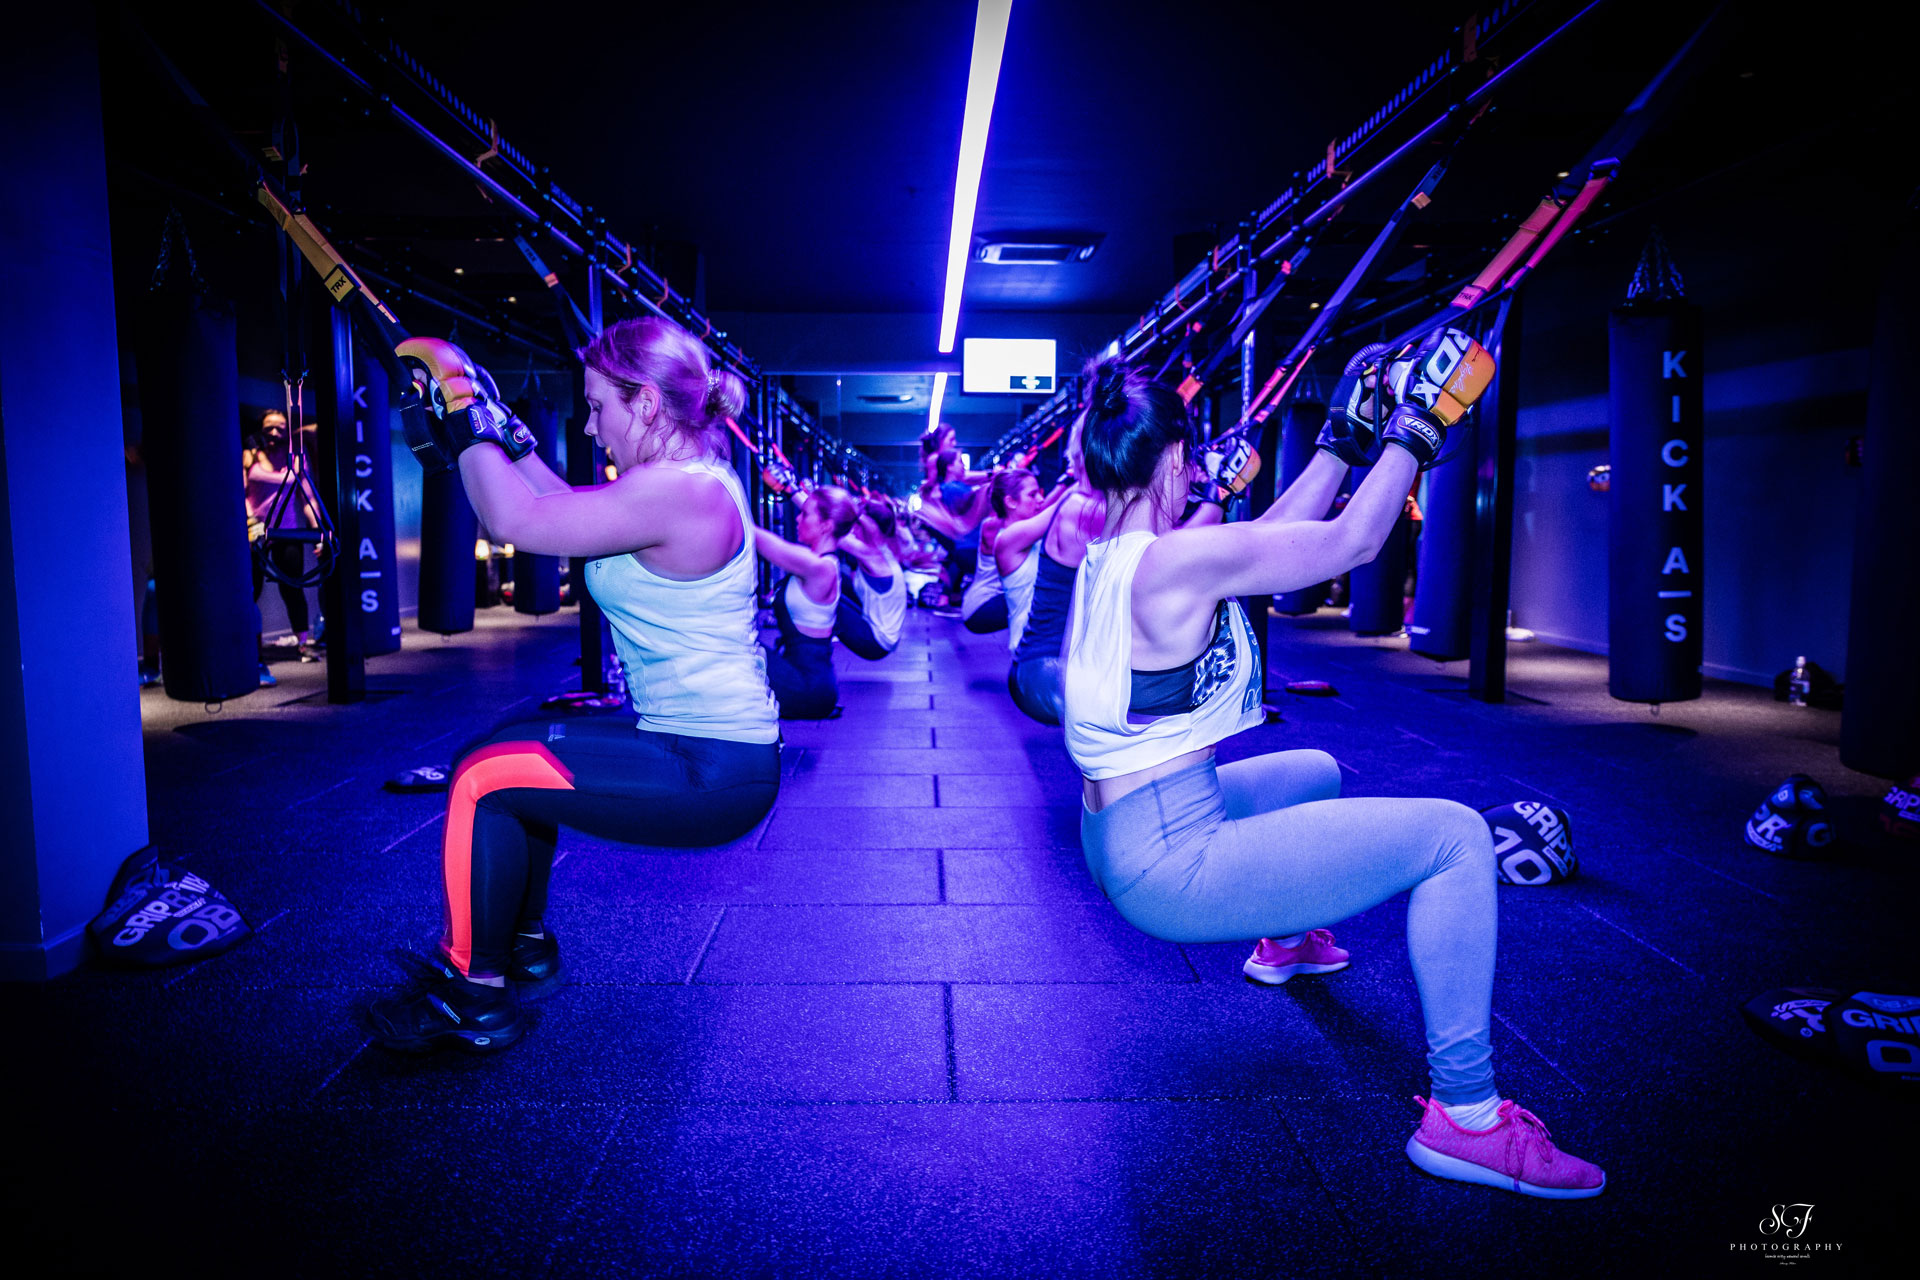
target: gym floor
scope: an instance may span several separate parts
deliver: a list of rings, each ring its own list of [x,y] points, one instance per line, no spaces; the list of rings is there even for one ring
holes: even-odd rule
[[[1247,945],[1175,946],[1133,932],[1092,888],[1077,848],[1078,781],[1055,731],[1026,722],[1006,697],[1004,641],[916,611],[900,652],[875,665],[841,654],[843,719],[787,726],[783,792],[769,821],[735,845],[704,851],[631,849],[562,834],[550,918],[573,968],[523,1043],[500,1058],[393,1058],[369,1046],[352,1008],[399,978],[385,951],[435,940],[441,797],[386,795],[380,781],[577,682],[574,616],[529,620],[495,609],[450,644],[409,633],[406,651],[371,663],[375,698],[352,708],[325,704],[323,667],[280,663],[281,685],[209,712],[143,693],[152,838],[168,862],[201,872],[243,909],[258,933],[227,956],[152,975],[83,971],[49,984],[0,987],[12,1168],[9,1242],[46,1259],[32,1274],[181,1272],[314,1275],[1277,1276],[1771,1274],[1757,1225],[1776,1202],[1813,1203],[1811,1275],[1868,1274],[1904,1234],[1920,1120],[1912,1103],[1782,1055],[1745,1029],[1738,1005],[1766,988],[1799,983],[1914,993],[1915,855],[1871,838],[1878,783],[1838,765],[1838,714],[1775,704],[1764,691],[1712,683],[1704,700],[1650,712],[1606,698],[1604,660],[1536,645],[1512,646],[1512,700],[1492,707],[1465,698],[1465,663],[1437,667],[1393,642],[1355,640],[1332,613],[1272,624],[1274,678],[1332,680],[1337,699],[1287,699],[1284,720],[1226,743],[1224,757],[1318,746],[1342,760],[1350,795],[1443,795],[1475,806],[1542,797],[1569,810],[1581,877],[1557,888],[1503,887],[1494,1044],[1501,1085],[1612,1180],[1600,1199],[1558,1204],[1427,1178],[1402,1156],[1426,1077],[1399,899],[1333,928],[1353,967],[1270,990],[1241,979]],[[1851,843],[1825,864],[1779,861],[1742,844],[1744,817],[1778,779],[1799,769],[1826,783]]]

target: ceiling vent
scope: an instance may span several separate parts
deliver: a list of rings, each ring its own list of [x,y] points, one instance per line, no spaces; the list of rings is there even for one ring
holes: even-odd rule
[[[1056,265],[1087,260],[1094,254],[1103,236],[1054,237],[1025,236],[1000,239],[982,239],[975,242],[974,257],[978,262],[1007,265]]]
[[[914,401],[914,395],[910,393],[898,393],[896,394],[861,394],[857,398],[866,404],[895,406],[910,404]]]

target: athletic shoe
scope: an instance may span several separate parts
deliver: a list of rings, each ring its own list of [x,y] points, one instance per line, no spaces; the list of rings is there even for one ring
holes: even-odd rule
[[[1406,1144],[1406,1154],[1415,1165],[1434,1176],[1495,1187],[1537,1197],[1560,1199],[1588,1198],[1599,1195],[1607,1185],[1604,1172],[1596,1165],[1558,1150],[1541,1120],[1511,1100],[1502,1101],[1498,1109],[1499,1121],[1484,1132],[1465,1129],[1454,1122],[1440,1103],[1416,1097],[1424,1110],[1422,1123]]]
[[[258,666],[258,686],[268,688],[277,686],[279,682],[265,662],[261,662]]]
[[[304,663],[317,663],[321,661],[324,655],[324,647],[316,643],[300,646],[299,651],[299,662]]]
[[[1306,933],[1297,947],[1287,948],[1270,938],[1261,938],[1243,968],[1243,972],[1250,981],[1271,985],[1283,984],[1296,974],[1319,974],[1336,972],[1349,966],[1350,952],[1334,945],[1333,935],[1327,929],[1315,929]]]
[[[516,934],[513,941],[507,975],[510,982],[518,985],[519,996],[524,1001],[537,1000],[549,994],[561,984],[566,971],[554,933],[549,927],[542,938]]]
[[[523,1035],[527,1022],[512,984],[498,988],[470,982],[444,963],[408,953],[397,953],[395,957],[412,979],[399,995],[376,1001],[366,1011],[375,1042],[394,1052],[421,1053],[444,1047],[458,1047],[474,1053],[492,1053],[508,1048]]]

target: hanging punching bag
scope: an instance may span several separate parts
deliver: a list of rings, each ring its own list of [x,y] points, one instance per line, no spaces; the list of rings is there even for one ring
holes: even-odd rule
[[[1856,520],[1840,756],[1847,768],[1903,780],[1920,771],[1920,663],[1915,638],[1920,616],[1920,520],[1916,520],[1915,477],[1920,476],[1920,412],[1905,381],[1920,364],[1920,325],[1911,313],[1915,291],[1920,285],[1920,228],[1911,212],[1885,266],[1871,355],[1863,453],[1864,471]]]
[[[1412,520],[1403,502],[1401,512],[1379,553],[1372,561],[1355,567],[1349,574],[1349,630],[1358,635],[1390,635],[1400,631],[1404,624],[1404,589],[1412,537]],[[1352,483],[1356,491],[1367,472],[1357,471]]]
[[[137,362],[164,686],[169,698],[192,702],[220,701],[252,692],[259,684],[259,656],[253,609],[244,492],[239,473],[241,450],[234,315],[230,307],[207,296],[191,273],[182,230],[177,253],[167,251],[140,314]],[[178,224],[169,220],[169,250]]]
[[[417,623],[420,629],[446,635],[468,632],[473,628],[475,607],[474,556],[478,522],[457,469],[442,469],[426,474],[423,485]]]
[[[1451,427],[1450,435],[1466,435],[1450,457],[1426,474],[1426,489],[1412,620],[1408,625],[1411,651],[1445,662],[1469,657],[1472,545],[1477,477],[1473,419]]]
[[[1282,422],[1278,492],[1284,492],[1306,469],[1316,452],[1314,442],[1326,417],[1326,405],[1308,400],[1294,400],[1286,405]],[[1314,612],[1326,600],[1327,584],[1322,584],[1273,596],[1273,609],[1284,615],[1300,615]]]
[[[354,573],[356,609],[361,624],[364,657],[396,652],[401,646],[395,534],[390,386],[387,371],[379,360],[358,349],[355,355],[354,429],[355,433],[353,498],[355,503],[359,538],[355,548],[342,548],[342,564],[336,570]]]
[[[1681,280],[1656,230],[1642,256],[1625,305],[1611,313],[1609,326],[1611,488],[1609,498],[1609,689],[1616,699],[1653,703],[1696,699],[1702,691],[1703,545],[1702,496],[1703,394],[1702,324],[1700,309],[1684,300]]]
[[[517,613],[540,615],[557,612],[559,608],[559,561],[557,557],[530,553],[516,548],[511,567],[514,594],[513,607]],[[520,401],[513,408],[536,436],[536,454],[557,472],[558,446],[562,428],[558,405],[538,393]]]

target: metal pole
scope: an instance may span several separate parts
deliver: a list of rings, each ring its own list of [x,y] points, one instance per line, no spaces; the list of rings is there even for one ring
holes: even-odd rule
[[[1472,557],[1472,604],[1470,614],[1469,695],[1480,702],[1504,702],[1506,695],[1506,632],[1510,593],[1514,478],[1523,319],[1518,292],[1503,298],[1495,323],[1492,350],[1497,366],[1495,380],[1481,406],[1479,422],[1475,429],[1478,473]]]
[[[586,557],[570,558],[571,590],[579,606],[579,640],[582,690],[603,695],[609,690],[604,667],[603,614],[586,586]],[[569,438],[568,481],[574,487],[590,487],[599,483],[604,475],[603,455],[596,443],[584,434],[584,367],[578,392],[581,398],[576,413],[580,427]],[[598,263],[589,260],[587,282],[587,321],[592,333],[599,334],[604,328],[603,281]]]

